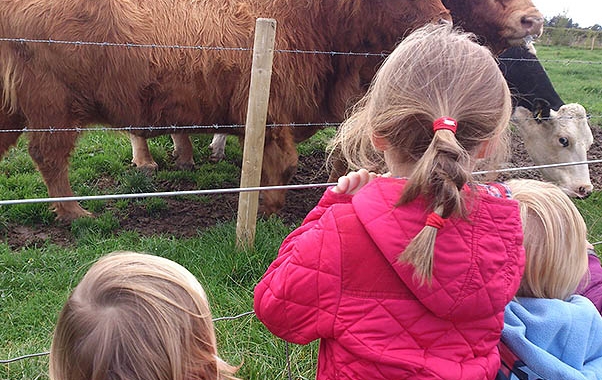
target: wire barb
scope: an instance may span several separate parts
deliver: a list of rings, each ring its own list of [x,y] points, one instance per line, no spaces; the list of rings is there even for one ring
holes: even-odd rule
[[[230,47],[214,46],[167,44],[123,43],[111,42],[104,41],[100,42],[90,41],[75,41],[46,39],[18,38],[0,37],[0,42],[37,43],[83,46],[116,47],[152,49],[172,49],[195,50],[252,51],[252,48],[242,47]],[[384,58],[388,56],[389,52],[382,52],[378,53],[372,52],[353,52],[309,50],[297,49],[274,49],[274,53],[306,54],[311,55],[350,56],[373,57],[380,57]],[[591,61],[568,59],[539,59],[517,58],[503,58],[499,57],[500,61],[553,62],[566,64],[574,64],[602,65],[602,61]]]

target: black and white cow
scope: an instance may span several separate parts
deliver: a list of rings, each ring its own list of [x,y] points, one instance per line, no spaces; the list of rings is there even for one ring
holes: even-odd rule
[[[531,44],[529,47],[512,47],[503,52],[499,57],[499,66],[507,81],[513,95],[513,123],[517,128],[524,142],[526,150],[536,165],[586,161],[589,148],[593,142],[593,138],[585,110],[579,103],[565,104],[554,88],[545,70],[538,59]],[[542,175],[551,182],[555,183],[571,196],[582,198],[589,196],[593,188],[590,178],[588,165],[577,165],[541,169]]]
[[[509,48],[499,55],[498,60],[498,65],[504,76],[513,95],[513,107],[522,107],[533,110],[537,99],[547,102],[549,107],[556,111],[565,104],[560,97],[554,88],[544,68],[536,56],[533,44],[526,46],[518,46]]]

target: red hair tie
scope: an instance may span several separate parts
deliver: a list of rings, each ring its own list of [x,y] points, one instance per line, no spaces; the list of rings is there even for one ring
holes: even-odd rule
[[[445,219],[438,214],[434,212],[432,212],[427,216],[426,223],[425,225],[428,226],[433,227],[437,229],[441,229],[444,225],[445,221]]]
[[[450,130],[451,131],[455,134],[457,129],[457,122],[455,119],[448,117],[441,117],[433,122],[433,131],[435,132],[442,129]]]

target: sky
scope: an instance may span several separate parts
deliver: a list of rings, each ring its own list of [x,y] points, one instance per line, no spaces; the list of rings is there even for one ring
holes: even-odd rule
[[[567,17],[571,18],[574,23],[578,23],[580,27],[589,27],[595,24],[602,25],[602,1],[598,0],[532,0],[535,5],[543,14],[546,19],[549,19],[557,15],[566,13]]]

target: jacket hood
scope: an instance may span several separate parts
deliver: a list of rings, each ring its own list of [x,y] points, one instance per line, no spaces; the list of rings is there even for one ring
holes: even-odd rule
[[[503,341],[529,368],[540,376],[547,379],[602,379],[602,320],[592,302],[581,296],[572,296],[566,301],[554,299],[519,298],[507,305],[504,317]]]
[[[524,260],[524,254],[517,254],[516,250],[522,250],[522,229],[517,202],[509,199],[496,198],[487,194],[480,194],[476,199],[468,220],[449,218],[438,232],[435,244],[432,284],[422,284],[416,279],[413,265],[399,263],[398,258],[409,243],[425,225],[427,214],[426,203],[421,199],[396,207],[406,183],[405,179],[380,177],[372,181],[361,189],[351,200],[359,220],[380,250],[402,280],[421,303],[440,318],[454,320],[458,319],[487,317],[498,313],[515,294],[517,285],[512,280],[516,275],[517,260]],[[496,289],[486,286],[490,281],[496,284]],[[500,275],[505,286],[500,287]],[[522,261],[518,266],[523,267]]]

